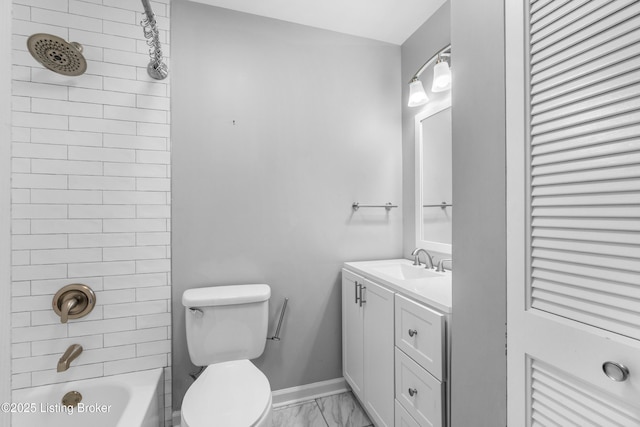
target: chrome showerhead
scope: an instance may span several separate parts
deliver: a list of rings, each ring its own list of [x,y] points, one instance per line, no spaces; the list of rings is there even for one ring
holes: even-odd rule
[[[82,74],[86,71],[87,65],[86,61],[82,53],[82,46],[78,43],[74,42],[68,43],[63,39],[53,35],[40,33],[30,36],[26,43],[29,51],[34,58],[45,67],[59,74],[70,76],[77,76]]]

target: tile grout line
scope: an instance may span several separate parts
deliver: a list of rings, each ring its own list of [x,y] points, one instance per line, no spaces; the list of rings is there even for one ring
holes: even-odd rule
[[[308,400],[280,408],[274,410],[274,412],[280,411],[296,407],[298,407],[314,402],[321,415],[326,427],[331,427],[325,415],[325,411],[320,404],[320,400],[327,399],[327,397],[317,398]],[[348,427],[375,427],[375,425],[371,423],[371,421],[366,413],[354,396],[351,397],[356,403],[357,407],[360,407],[360,411],[362,411],[369,423],[361,425],[353,425]],[[343,424],[339,427],[346,427],[348,426]]]
[[[327,427],[329,427],[329,424],[325,416],[324,411],[320,405],[318,401],[320,399],[314,399],[314,401],[319,410],[324,421]]]

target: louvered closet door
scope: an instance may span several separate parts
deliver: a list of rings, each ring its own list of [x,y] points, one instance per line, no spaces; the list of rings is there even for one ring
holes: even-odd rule
[[[509,423],[514,426],[640,426],[640,0],[535,0],[523,2],[507,0],[508,246],[508,345]],[[627,369],[631,374],[622,381],[613,381],[601,369],[606,361],[620,375]]]

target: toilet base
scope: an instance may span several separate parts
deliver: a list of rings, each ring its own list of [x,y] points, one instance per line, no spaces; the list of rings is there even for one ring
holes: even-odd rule
[[[271,427],[272,416],[273,412],[272,398],[270,396],[270,399],[269,404],[267,409],[263,415],[252,427]]]
[[[246,426],[249,427],[272,427],[272,419],[273,409],[272,400],[270,399],[269,405],[266,411],[256,423],[252,426]],[[182,414],[180,417],[181,424],[177,425],[174,425],[174,427],[179,427],[187,425],[182,418]]]
[[[271,427],[273,397],[269,383],[265,375],[247,359],[209,365],[187,391],[182,402],[181,419],[181,427]]]

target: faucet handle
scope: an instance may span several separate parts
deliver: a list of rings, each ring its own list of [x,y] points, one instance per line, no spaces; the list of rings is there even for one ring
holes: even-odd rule
[[[411,253],[412,256],[414,256],[414,260],[413,265],[416,266],[421,266],[421,261],[420,263],[419,256],[420,248],[415,248]]]
[[[438,261],[436,269],[437,272],[445,272],[444,263],[447,262],[452,262],[452,259],[442,259]]]
[[[68,294],[63,295],[61,304],[60,305],[60,315],[61,323],[68,323],[69,315],[73,309],[81,303],[79,295],[70,295],[70,293],[66,293]]]

